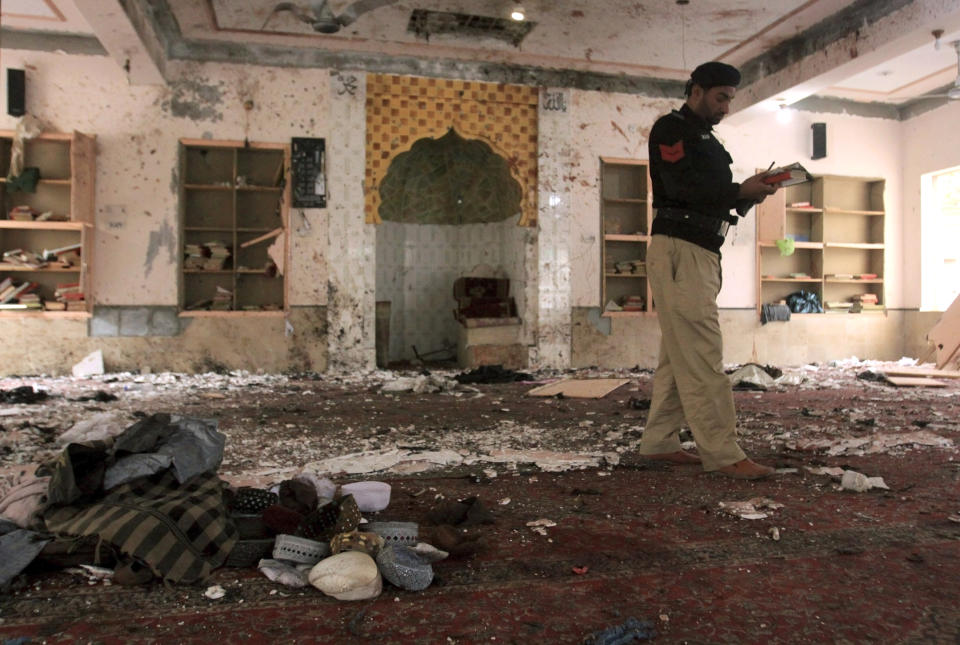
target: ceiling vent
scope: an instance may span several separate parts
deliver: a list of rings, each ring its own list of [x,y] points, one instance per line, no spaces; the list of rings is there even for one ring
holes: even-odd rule
[[[449,12],[415,9],[411,14],[407,30],[428,40],[434,34],[451,34],[461,36],[480,38],[486,37],[503,40],[515,46],[519,44],[536,24],[530,21],[517,21],[508,19]]]

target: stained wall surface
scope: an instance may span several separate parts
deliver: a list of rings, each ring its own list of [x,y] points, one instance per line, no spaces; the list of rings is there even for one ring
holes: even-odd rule
[[[63,371],[83,351],[101,346],[117,365],[199,366],[205,357],[236,367],[275,369],[297,365],[307,369],[368,369],[374,365],[374,303],[377,298],[377,227],[364,221],[370,207],[367,75],[322,70],[172,62],[169,86],[130,86],[112,59],[4,49],[3,65],[27,69],[29,110],[55,131],[80,130],[97,136],[96,253],[92,268],[97,305],[109,307],[176,307],[179,243],[177,215],[177,144],[179,137],[284,142],[296,135],[327,138],[329,201],[327,209],[290,210],[289,304],[302,313],[254,321],[185,321],[179,334],[153,338],[89,337],[89,320],[0,319],[4,338],[50,340],[27,362],[11,351],[0,351],[4,372]],[[520,175],[537,179],[525,192],[536,225],[502,241],[500,262],[516,281],[514,295],[524,303],[524,336],[533,366],[610,365],[625,362],[653,366],[659,332],[653,315],[606,324],[599,320],[599,157],[646,158],[646,137],[656,117],[679,105],[681,100],[551,88],[527,89],[536,95],[536,165]],[[919,271],[919,173],[960,163],[955,122],[959,105],[949,105],[905,122],[840,114],[796,113],[792,124],[780,125],[771,114],[739,127],[721,125],[716,131],[733,155],[735,179],[772,162],[802,161],[811,172],[886,178],[886,295],[891,309],[917,307]],[[724,287],[720,299],[726,328],[737,333],[727,356],[729,360],[822,356],[847,357],[862,343],[865,357],[896,355],[898,347],[921,345],[903,340],[904,324],[897,314],[861,322],[845,321],[843,333],[810,323],[761,328],[755,314],[755,254],[752,212],[723,248]],[[810,123],[827,122],[828,157],[810,161]],[[14,129],[17,120],[0,114],[0,129]],[[235,339],[250,339],[241,351]]]
[[[328,136],[331,129],[328,113],[330,74],[325,70],[297,70],[216,64],[172,64],[176,79],[167,86],[130,86],[119,67],[107,57],[58,55],[51,53],[3,50],[4,66],[25,68],[30,89],[28,110],[55,132],[77,130],[97,136],[96,242],[93,287],[97,303],[108,305],[177,305],[178,214],[178,139],[205,138],[242,141],[287,142],[293,136]],[[325,284],[326,227],[318,213],[306,211],[304,215],[313,226],[306,230],[299,212],[292,215],[290,305],[325,305],[327,293],[315,284]],[[14,129],[17,120],[5,114],[0,115],[0,129]],[[253,101],[253,109],[244,110],[244,101]]]

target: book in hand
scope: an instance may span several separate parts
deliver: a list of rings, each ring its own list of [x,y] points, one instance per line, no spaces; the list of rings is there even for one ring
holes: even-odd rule
[[[812,180],[809,172],[801,165],[797,162],[788,165],[775,168],[764,173],[763,182],[769,184],[778,184],[782,187],[806,182]]]

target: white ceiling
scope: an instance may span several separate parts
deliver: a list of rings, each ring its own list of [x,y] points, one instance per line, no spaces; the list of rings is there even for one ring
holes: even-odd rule
[[[194,43],[286,48],[292,52],[308,50],[371,56],[435,59],[449,65],[464,61],[670,80],[685,80],[695,65],[706,60],[723,60],[738,66],[771,53],[771,49],[800,34],[856,3],[844,0],[692,0],[684,7],[671,0],[521,0],[529,19],[537,24],[517,48],[503,40],[436,34],[427,41],[406,30],[412,9],[425,9],[505,18],[516,3],[509,0],[404,0],[370,11],[336,34],[319,34],[288,11],[276,13],[262,29],[277,0],[126,0],[171,14],[180,33],[175,37]],[[830,83],[810,87],[803,93],[899,105],[954,82],[957,76],[957,55],[950,41],[960,39],[960,0],[953,10],[941,11],[926,24],[919,18],[905,32],[878,46],[868,55],[851,54],[829,74],[817,70]],[[99,38],[109,52],[111,39],[116,41],[116,16],[105,19],[107,13],[119,14],[120,0],[2,0],[0,23],[5,30],[87,35]],[[335,15],[350,5],[350,0],[329,0]],[[933,29],[945,29],[939,50],[934,47]],[[803,97],[782,86],[788,103]],[[932,0],[915,0],[916,6],[937,4]]]

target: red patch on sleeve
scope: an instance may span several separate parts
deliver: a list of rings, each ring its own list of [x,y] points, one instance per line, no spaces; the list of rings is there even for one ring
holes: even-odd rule
[[[675,144],[670,146],[662,144],[659,145],[659,149],[663,161],[672,163],[677,162],[684,158],[684,152],[683,141],[682,139]]]

